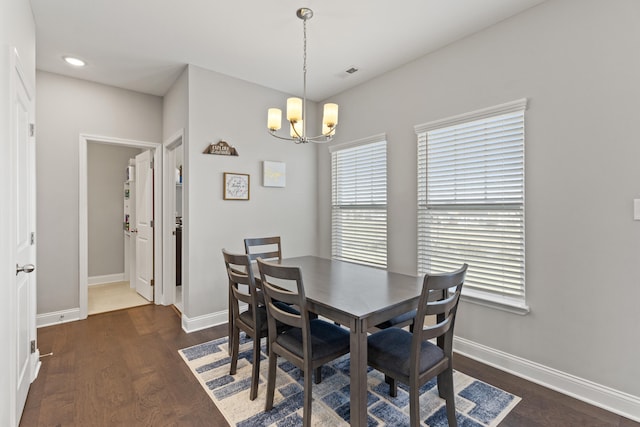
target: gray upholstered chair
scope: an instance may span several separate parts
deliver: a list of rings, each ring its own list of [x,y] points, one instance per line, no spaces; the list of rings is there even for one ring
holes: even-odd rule
[[[414,321],[418,310],[411,310],[411,311],[404,313],[386,321],[379,324],[375,325],[375,329],[385,329],[393,327],[404,328],[402,327],[409,326],[411,331],[413,331],[414,325]]]
[[[230,375],[235,375],[237,366],[239,347],[239,334],[240,330],[253,339],[253,356],[252,379],[250,395],[251,400],[256,399],[258,386],[260,358],[260,339],[268,335],[266,307],[259,304],[259,298],[249,257],[245,254],[232,254],[223,249],[224,260],[229,282],[230,326],[229,346],[231,347],[231,358]],[[240,303],[245,303],[248,308],[240,313]]]
[[[245,238],[244,241],[245,251],[252,261],[255,261],[259,257],[265,260],[282,260],[281,241],[280,236],[272,236],[274,237],[250,238]]]
[[[419,387],[437,375],[437,380],[439,393],[446,401],[447,418],[450,426],[457,426],[455,411],[455,395],[453,385],[452,349],[455,319],[461,291],[468,266],[464,264],[460,269],[449,273],[433,275],[425,275],[421,294],[418,305],[413,332],[393,327],[376,332],[368,337],[368,364],[385,374],[385,380],[390,386],[390,395],[394,398],[397,394],[397,380],[409,386],[410,402],[410,426],[415,427],[420,425]],[[436,315],[435,325],[425,327],[424,320],[426,315]],[[438,345],[428,342],[435,337],[438,341]],[[452,292],[448,291],[452,288],[456,289]]]
[[[250,394],[250,399],[254,400],[257,395],[260,367],[260,340],[268,335],[267,314],[262,295],[257,288],[256,283],[249,256],[245,254],[234,254],[222,249],[229,282],[230,328],[229,342],[231,359],[230,375],[235,375],[236,371],[239,351],[239,336],[240,330],[253,339],[252,380]],[[299,313],[292,307],[282,305],[280,309],[294,313]],[[280,331],[288,327],[278,322],[277,327]],[[247,304],[247,309],[241,312],[240,303]]]
[[[269,332],[269,363],[267,393],[265,411],[272,410],[274,397],[277,357],[282,356],[303,371],[304,383],[303,427],[311,426],[312,374],[315,370],[316,382],[319,382],[320,369],[322,365],[349,352],[350,340],[349,331],[331,323],[317,318],[312,319],[308,310],[300,267],[289,267],[267,262],[259,258],[257,259],[268,316],[267,316]],[[274,302],[281,302],[299,307],[301,313],[293,314],[282,309],[283,306]],[[278,330],[276,321],[278,321],[291,327],[286,330]]]

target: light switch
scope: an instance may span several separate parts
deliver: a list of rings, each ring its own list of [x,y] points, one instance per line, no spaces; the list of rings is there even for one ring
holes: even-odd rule
[[[640,220],[640,199],[634,199],[634,220]]]

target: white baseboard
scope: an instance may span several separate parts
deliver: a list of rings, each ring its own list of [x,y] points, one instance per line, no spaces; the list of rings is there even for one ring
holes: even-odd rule
[[[640,397],[616,390],[557,370],[513,355],[496,350],[463,338],[454,337],[454,351],[458,353],[488,365],[546,387],[638,422],[640,422]]]
[[[190,333],[229,322],[228,321],[228,310],[224,310],[219,312],[209,314],[192,318],[187,317],[185,314],[182,314],[182,328],[185,332]]]
[[[88,277],[88,286],[103,284],[107,283],[120,282],[125,281],[125,273],[121,273],[106,275]]]
[[[80,320],[80,308],[73,308],[75,309],[64,310],[55,312],[40,314],[36,315],[36,324],[37,328],[43,327],[74,321]]]

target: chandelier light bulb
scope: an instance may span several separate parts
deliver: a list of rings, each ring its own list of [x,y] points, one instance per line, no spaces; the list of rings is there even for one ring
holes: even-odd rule
[[[271,131],[276,131],[281,128],[282,118],[282,111],[277,108],[268,108],[268,129]]]

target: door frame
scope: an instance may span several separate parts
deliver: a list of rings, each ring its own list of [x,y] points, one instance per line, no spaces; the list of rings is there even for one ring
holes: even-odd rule
[[[175,304],[176,281],[175,280],[175,248],[173,232],[175,228],[175,223],[171,219],[174,213],[172,211],[175,204],[175,176],[174,172],[175,162],[175,149],[182,144],[184,150],[184,130],[181,129],[163,142],[163,172],[164,185],[163,190],[164,214],[167,219],[163,224],[164,247],[162,263],[165,280],[163,282],[165,291],[163,300],[166,305]],[[182,283],[183,293],[186,284]],[[184,204],[183,206],[183,219],[184,217]]]
[[[154,304],[163,304],[165,299],[163,288],[163,275],[161,263],[156,261],[162,259],[163,240],[162,236],[163,226],[163,209],[162,201],[163,187],[162,183],[163,169],[163,155],[161,143],[126,139],[88,134],[79,134],[79,214],[78,218],[79,238],[79,319],[86,319],[88,315],[88,175],[87,150],[89,142],[111,145],[117,145],[152,150],[155,171],[154,176],[154,260]]]

